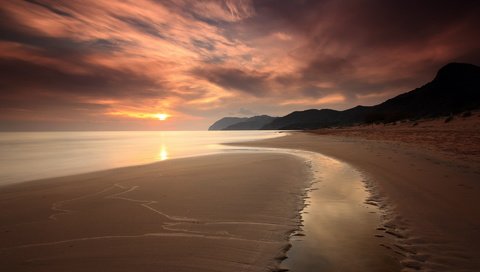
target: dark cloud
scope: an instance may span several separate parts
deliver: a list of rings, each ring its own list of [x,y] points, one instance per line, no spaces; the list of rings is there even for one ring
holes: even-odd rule
[[[122,50],[123,47],[132,44],[127,41],[116,39],[95,39],[83,41],[64,37],[58,37],[44,36],[29,29],[10,26],[12,22],[7,24],[3,24],[0,18],[0,41],[8,41],[30,46],[35,48],[39,54],[69,61],[78,61],[85,56],[99,52],[111,54]]]
[[[191,39],[192,45],[199,48],[205,49],[210,51],[214,51],[215,49],[215,44],[212,42],[207,41],[198,39]]]
[[[268,83],[268,75],[252,71],[247,71],[234,68],[215,68],[205,68],[195,69],[192,71],[194,75],[201,77],[219,86],[229,90],[238,91],[254,96],[260,97],[269,92]]]
[[[35,5],[37,5],[44,8],[57,15],[69,17],[73,17],[74,16],[70,13],[58,8],[54,7],[51,5],[44,3],[40,1],[32,0],[25,0],[25,1]]]
[[[476,1],[370,1],[342,1],[332,0],[320,1],[312,0],[298,1],[267,0],[255,2],[257,14],[262,15],[250,19],[244,27],[255,30],[247,34],[255,38],[279,32],[291,33],[305,40],[289,53],[304,63],[297,73],[290,76],[281,76],[276,78],[277,82],[297,87],[302,94],[309,96],[323,95],[331,89],[311,87],[315,82],[327,82],[334,83],[334,89],[353,99],[358,94],[364,94],[389,91],[407,91],[424,83],[432,78],[436,70],[447,63],[454,61],[480,63],[480,37],[476,34],[480,25],[480,2]]]
[[[354,67],[353,68],[355,57],[353,56],[349,57],[348,59],[344,57],[330,56],[325,56],[312,60],[299,72],[302,77],[302,80],[310,81],[325,80],[325,79],[330,81],[338,79],[347,77],[352,74]]]
[[[41,92],[55,93],[59,95],[79,95],[87,97],[94,97],[101,98],[109,97],[113,98],[130,97],[160,97],[163,95],[157,91],[148,91],[153,89],[157,90],[160,89],[157,83],[148,78],[116,70],[110,70],[98,67],[85,67],[88,73],[70,73],[60,67],[42,65],[20,60],[4,60],[0,59],[0,67],[2,67],[2,72],[0,75],[0,85],[2,89],[2,94],[8,96],[8,93],[15,94],[22,92],[32,93]]]
[[[160,38],[164,39],[166,37],[165,36],[161,34],[160,30],[158,28],[155,24],[136,18],[130,17],[115,16],[115,17],[131,26],[136,29],[144,33]]]
[[[270,21],[277,26],[281,25],[287,29],[292,29],[309,34],[319,34],[319,30],[329,33],[330,38],[338,38],[367,40],[371,43],[396,41],[415,40],[442,31],[453,23],[464,20],[478,20],[479,3],[474,0],[456,1],[456,2],[445,0],[436,1],[432,0],[420,1],[407,0],[401,1],[366,0],[352,1],[326,0],[321,1],[315,0],[294,1],[284,0],[264,0],[255,2],[257,13],[264,15],[252,19],[254,23],[263,22],[260,26],[272,32]],[[319,27],[323,24],[326,29]]]

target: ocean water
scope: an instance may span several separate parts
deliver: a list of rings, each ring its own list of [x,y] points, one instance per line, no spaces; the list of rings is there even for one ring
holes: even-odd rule
[[[163,131],[145,132],[141,131],[115,132],[109,131],[107,132],[6,132],[0,133],[0,185],[8,184],[31,180],[75,174],[126,166],[143,164],[172,159],[193,156],[226,152],[239,148],[222,145],[222,143],[248,141],[277,137],[283,135],[275,131]]]

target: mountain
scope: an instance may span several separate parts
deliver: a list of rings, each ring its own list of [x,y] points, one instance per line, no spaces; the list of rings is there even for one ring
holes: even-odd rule
[[[265,115],[249,117],[225,117],[217,121],[210,126],[208,130],[255,130],[260,129],[267,124],[273,121],[277,117],[273,117]]]
[[[266,125],[270,123],[276,119],[276,117],[272,117],[267,115],[263,115],[259,116],[255,116],[247,119],[247,120],[237,123],[231,125],[223,129],[224,130],[256,130],[260,129]]]
[[[232,125],[238,123],[245,121],[249,118],[247,117],[242,118],[238,117],[225,117],[218,120],[207,129],[210,130],[222,130],[227,127]]]
[[[278,118],[266,125],[261,129],[313,129],[334,126],[345,126],[362,123],[392,122],[404,119],[415,119],[431,117],[445,116],[470,110],[480,108],[480,67],[471,64],[457,63],[450,63],[440,69],[432,81],[421,87],[395,97],[375,106],[358,106],[347,110],[341,111],[326,109],[319,110],[313,109],[302,111],[293,112],[283,117]]]
[[[427,117],[435,117],[448,115],[480,107],[480,67],[471,64],[451,63],[440,69],[433,81],[421,87],[409,92],[402,94],[373,107],[374,110],[367,121],[394,121],[402,119],[415,119]]]
[[[343,126],[356,124],[357,123],[363,123],[364,121],[371,111],[370,107],[359,106],[343,111],[339,111],[328,109],[323,109],[319,110],[315,109],[311,109],[303,111],[295,111],[283,117],[281,117],[262,127],[262,129],[313,129],[325,127],[338,126],[343,125]]]

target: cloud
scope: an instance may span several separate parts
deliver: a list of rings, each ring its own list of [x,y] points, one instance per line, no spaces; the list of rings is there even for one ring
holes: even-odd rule
[[[216,21],[220,21],[233,22],[242,20],[250,17],[254,15],[255,11],[252,5],[252,0],[207,0],[205,1],[194,1],[189,8],[190,8],[193,13],[203,18],[212,20]]]
[[[372,104],[399,93],[418,87],[433,77],[436,70],[450,61],[480,63],[480,39],[477,34],[480,23],[480,4],[476,1],[408,1],[272,0],[215,0],[197,1],[175,0],[130,0],[115,2],[104,0],[68,1],[31,0],[27,1],[5,1],[0,8],[0,113],[0,129],[40,127],[39,120],[49,127],[113,128],[123,126],[129,128],[156,127],[147,121],[121,117],[170,112],[177,128],[191,128],[191,119],[200,128],[206,128],[211,121],[240,108],[253,112],[280,115],[307,107],[333,107],[339,109],[362,104]],[[114,116],[111,112],[126,113]]]
[[[204,78],[210,82],[228,90],[231,90],[245,93],[254,96],[260,97],[268,93],[268,74],[260,73],[261,72],[243,70],[236,68],[228,68],[218,67],[210,68],[205,67],[201,68],[197,68],[191,72],[197,76]]]
[[[232,112],[228,115],[236,115],[250,117],[255,116],[260,114],[247,108],[243,108],[243,107],[239,109],[235,112]]]
[[[285,33],[281,32],[277,32],[273,34],[275,37],[282,41],[291,41],[293,39],[292,36],[289,35]]]
[[[285,100],[281,102],[281,105],[302,105],[319,106],[317,105],[323,106],[331,104],[339,103],[340,102],[344,102],[346,98],[342,95],[338,94],[334,94],[332,95],[328,95],[324,97],[316,99],[299,99]]]
[[[451,61],[479,63],[480,59],[480,39],[475,34],[475,25],[480,25],[480,19],[476,15],[480,10],[480,5],[474,1],[465,1],[458,5],[448,1],[423,1],[419,3],[415,1],[351,1],[256,1],[256,11],[265,16],[257,18],[249,28],[254,29],[253,25],[261,25],[252,33],[257,41],[269,35],[278,39],[276,32],[286,33],[295,37],[295,44],[284,50],[285,55],[276,56],[277,60],[285,57],[284,63],[294,63],[294,70],[276,76],[277,81],[285,87],[295,89],[297,94],[310,95],[324,95],[329,92],[337,92],[345,96],[351,105],[367,103],[372,104],[371,100],[363,100],[359,98],[372,93],[387,93],[391,95],[410,90],[430,80],[438,68]],[[308,91],[313,86],[324,86],[327,82],[330,86],[314,92]]]
[[[24,0],[27,2],[37,5],[46,9],[53,13],[54,13],[61,16],[72,17],[72,14],[57,8],[51,5],[34,0]]]
[[[162,35],[160,30],[154,23],[146,21],[132,17],[125,17],[119,16],[118,19],[124,22],[130,26],[134,29],[145,34],[154,36],[155,37],[164,39],[167,38],[163,35]]]

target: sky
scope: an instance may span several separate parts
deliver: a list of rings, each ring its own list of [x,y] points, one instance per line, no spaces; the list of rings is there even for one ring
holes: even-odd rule
[[[214,121],[225,116],[250,116],[262,114],[282,116],[296,110],[329,108],[341,110],[358,105],[373,105],[399,94],[421,86],[431,80],[439,68],[450,62],[466,62],[480,65],[480,1],[457,1],[429,0],[415,1],[355,0],[211,0],[198,1],[176,0],[77,0],[67,1],[29,0],[23,1],[5,0],[0,6],[0,130],[205,130]]]

